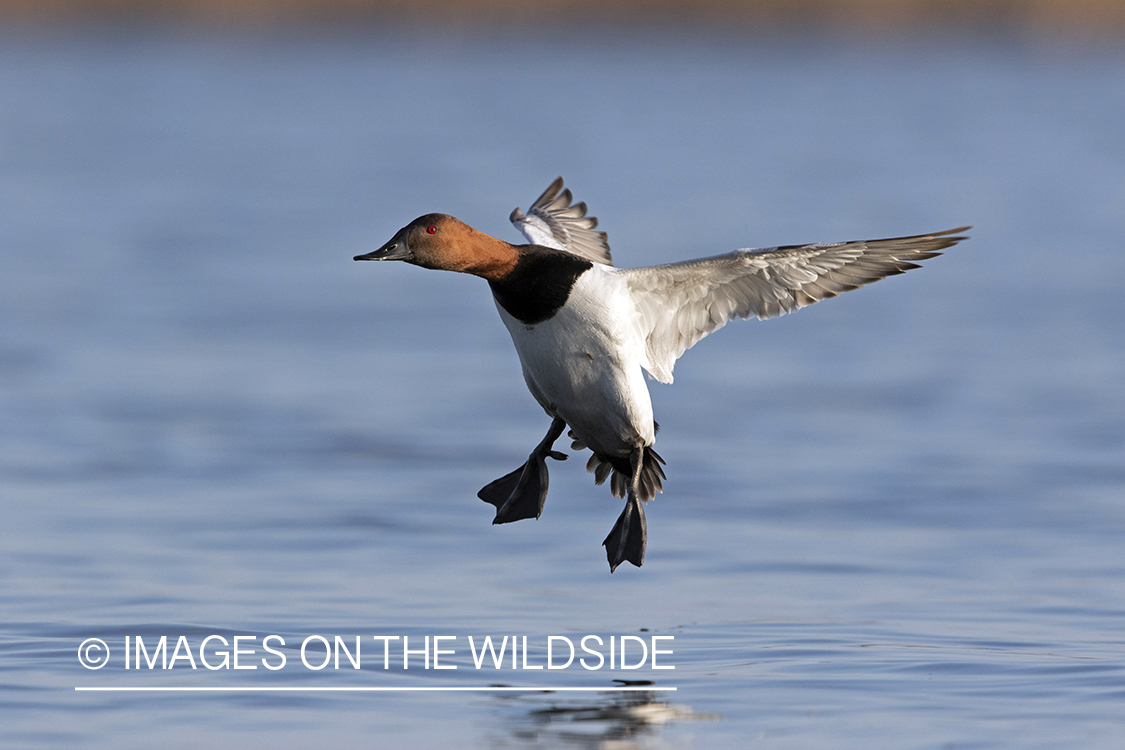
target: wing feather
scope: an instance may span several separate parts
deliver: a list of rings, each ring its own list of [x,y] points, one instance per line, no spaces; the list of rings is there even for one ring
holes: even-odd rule
[[[622,270],[636,302],[646,339],[647,369],[655,379],[670,384],[675,361],[699,340],[726,324],[732,318],[771,318],[920,266],[916,263],[940,255],[943,250],[967,238],[961,234],[968,226],[933,234],[874,240],[741,250],[719,256],[660,266]]]
[[[573,197],[570,190],[564,188],[563,178],[558,177],[531,206],[526,215],[517,207],[510,216],[510,220],[530,243],[569,252],[591,261],[612,266],[612,261],[606,233],[595,230],[598,223],[596,217],[586,216],[587,207],[584,202],[572,203]]]

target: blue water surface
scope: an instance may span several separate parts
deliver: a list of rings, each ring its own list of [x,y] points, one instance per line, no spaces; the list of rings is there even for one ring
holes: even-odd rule
[[[7,747],[427,747],[1119,748],[1125,728],[1125,270],[1125,52],[979,38],[850,39],[659,32],[460,35],[377,27],[354,33],[193,34],[143,29],[9,33],[0,41],[0,732]],[[519,465],[550,423],[526,391],[509,338],[480,279],[399,265],[352,263],[417,215],[440,210],[513,242],[508,212],[527,205],[560,173],[602,223],[620,266],[647,265],[748,247],[914,234],[973,224],[972,239],[913,272],[774,321],[731,324],[680,360],[674,387],[651,384],[669,480],[649,509],[646,565],[609,574],[601,544],[621,507],[583,471],[585,452],[554,465],[543,518],[497,527],[475,490]],[[672,636],[671,670],[474,668],[466,637],[528,636],[531,665],[544,663],[547,636]],[[124,644],[185,636],[194,653],[208,635],[245,638],[257,670],[124,667]],[[598,692],[87,692],[75,687],[488,687],[598,687]],[[376,635],[456,637],[445,669],[384,667]],[[304,668],[299,645],[310,635],[365,639],[363,668]],[[86,638],[102,638],[112,653],[106,669],[85,670],[75,655]],[[263,637],[282,636],[288,666],[274,672],[260,663]],[[653,683],[612,693],[615,679]]]

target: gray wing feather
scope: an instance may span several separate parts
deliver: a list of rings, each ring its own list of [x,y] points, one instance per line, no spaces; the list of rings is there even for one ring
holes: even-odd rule
[[[612,266],[610,250],[605,232],[594,231],[598,223],[596,217],[586,216],[587,208],[584,202],[572,204],[573,198],[570,189],[564,189],[563,179],[559,176],[530,207],[527,216],[517,207],[510,216],[510,220],[530,243],[567,251],[591,261]]]
[[[646,341],[649,373],[658,381],[671,383],[674,362],[700,339],[724,326],[729,319],[755,317],[762,319],[778,316],[892,275],[920,267],[915,261],[927,260],[968,237],[959,235],[968,226],[928,235],[828,244],[824,243],[738,251],[714,257],[666,265],[622,271],[638,305]]]

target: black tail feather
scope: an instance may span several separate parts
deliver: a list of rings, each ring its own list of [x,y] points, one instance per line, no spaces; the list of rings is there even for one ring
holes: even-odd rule
[[[609,457],[599,454],[593,454],[587,465],[587,471],[595,473],[595,484],[602,485],[609,477],[611,491],[614,497],[626,498],[632,477],[632,468],[628,457]],[[650,446],[644,448],[643,464],[639,481],[638,499],[646,502],[654,498],[656,493],[662,492],[662,480],[667,478],[661,466],[666,461]]]

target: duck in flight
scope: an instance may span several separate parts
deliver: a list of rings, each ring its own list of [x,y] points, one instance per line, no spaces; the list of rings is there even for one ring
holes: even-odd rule
[[[560,177],[532,204],[526,215],[517,207],[509,218],[529,243],[517,246],[485,234],[453,217],[435,213],[421,216],[398,231],[386,245],[353,260],[398,260],[425,268],[473,274],[488,281],[500,316],[512,337],[529,391],[552,419],[551,427],[523,466],[483,487],[477,496],[496,507],[494,525],[541,516],[548,490],[547,459],[565,460],[567,455],[553,449],[554,443],[568,427],[573,450],[592,450],[587,467],[599,485],[609,480],[613,496],[625,499],[624,509],[603,544],[612,573],[623,561],[642,566],[647,538],[644,504],[662,490],[664,460],[653,450],[657,428],[643,371],[659,382],[672,383],[674,363],[687,349],[734,318],[772,318],[910,269],[961,241],[966,227],[931,234],[887,239],[746,249],[707,258],[625,270],[613,266],[607,239],[583,203],[576,203]]]

